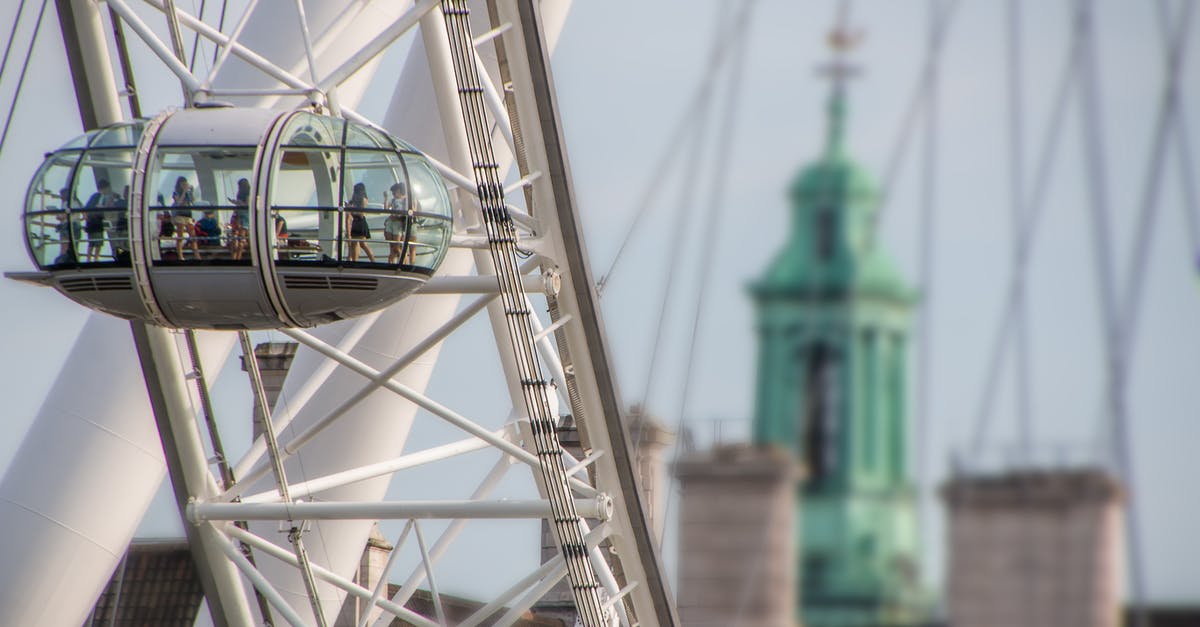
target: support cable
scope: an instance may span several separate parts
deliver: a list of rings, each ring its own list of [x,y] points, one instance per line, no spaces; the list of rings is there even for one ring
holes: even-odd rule
[[[927,45],[924,130],[920,195],[921,211],[918,239],[920,248],[919,263],[921,302],[918,317],[916,391],[914,405],[914,450],[917,493],[923,494],[928,482],[927,448],[930,378],[932,354],[932,323],[934,272],[934,250],[936,242],[936,217],[938,149],[938,97],[941,51],[950,9],[941,7],[953,7],[941,0],[929,0],[929,27]],[[918,497],[917,518],[918,529],[926,529],[924,510]]]
[[[904,157],[919,120],[927,104],[931,80],[934,71],[932,55],[927,55],[895,140],[885,169],[875,210],[871,217],[867,234],[867,248],[872,248],[876,243],[879,230]],[[949,28],[962,0],[947,0],[940,13],[930,19],[939,26],[930,36],[930,47],[939,52],[949,34]]]
[[[271,411],[264,388],[253,345],[248,331],[239,331],[238,335],[244,358],[244,364],[250,379],[253,394],[261,410],[259,417],[263,434],[266,441],[278,492],[283,503],[291,503],[287,478],[279,452],[278,443],[271,417]],[[304,527],[303,523],[297,524],[289,518],[288,540],[292,545],[316,622],[319,627],[327,627],[313,572],[302,538]]]
[[[716,80],[729,57],[728,52],[737,45],[737,40],[746,36],[745,28],[739,29],[738,25],[744,23],[742,17],[748,10],[743,3],[739,16],[730,21],[718,18],[707,60],[704,66],[707,70],[683,113],[678,116],[676,126],[665,145],[665,149],[654,167],[641,196],[633,219],[627,228],[616,253],[608,268],[597,281],[597,292],[602,295],[606,286],[620,262],[626,249],[642,220],[656,205],[652,204],[657,191],[663,187],[662,182],[670,171],[670,167],[680,161],[676,156],[688,137],[692,137],[697,128],[703,128]]]
[[[689,110],[690,126],[681,127],[691,129],[689,154],[673,224],[678,225],[690,225],[696,222],[687,213],[694,207],[693,196],[698,187],[693,179],[685,174],[700,172],[707,155],[705,151],[712,92],[721,71],[715,69],[708,76],[698,95],[696,105]],[[754,1],[741,4],[741,10],[730,18],[723,5],[719,8],[710,56],[710,67],[720,59],[729,58],[731,77],[741,72],[736,65],[742,61]],[[668,265],[660,300],[655,333],[644,387],[640,398],[643,413],[648,415],[650,399],[658,373],[658,364],[666,329],[667,311],[676,273],[683,261],[682,246],[687,238],[681,235],[672,239]],[[705,266],[712,255],[710,244],[717,239],[708,220],[714,220],[712,205],[716,203],[716,196],[709,195],[709,211],[701,222],[708,225],[704,236],[700,239]],[[634,459],[638,458],[642,441],[640,434],[634,441]],[[713,183],[714,192],[725,176],[715,176],[710,179]],[[701,270],[699,283],[702,287],[708,274]],[[690,378],[691,355],[685,362],[689,371],[684,378]],[[675,432],[682,433],[682,421]],[[695,331],[693,327],[692,340],[694,349]],[[723,126],[729,124],[727,114]],[[717,146],[729,144],[718,141]],[[676,146],[688,145],[681,141]]]
[[[110,5],[108,9],[115,44],[117,48],[119,63],[124,83],[124,91],[130,110],[130,116],[136,119],[142,117],[139,98],[134,77],[133,70],[121,18]]]
[[[1159,213],[1161,183],[1166,169],[1165,163],[1168,144],[1181,112],[1178,107],[1181,75],[1195,2],[1184,2],[1178,19],[1171,21],[1177,26],[1164,37],[1164,60],[1165,70],[1157,120],[1140,204],[1141,208],[1130,265],[1121,299],[1125,306],[1120,319],[1124,344],[1121,351],[1124,360],[1131,361],[1142,301],[1143,288],[1147,282],[1149,258],[1155,227]],[[1125,364],[1125,375],[1129,370],[1129,364]]]
[[[0,154],[2,154],[11,124],[29,67],[31,58],[37,41],[48,0],[43,0],[38,15],[18,80],[10,106],[6,115],[3,129],[0,133]]]
[[[1083,146],[1092,221],[1092,236],[1107,356],[1107,399],[1112,429],[1114,462],[1125,485],[1127,508],[1126,534],[1129,548],[1130,593],[1137,627],[1148,627],[1146,607],[1144,568],[1140,543],[1140,519],[1137,501],[1136,481],[1127,418],[1125,332],[1117,299],[1117,279],[1115,271],[1102,118],[1100,107],[1099,70],[1095,46],[1091,0],[1078,0],[1075,5],[1075,20],[1084,41],[1083,73],[1081,106],[1084,136]]]
[[[2,59],[0,59],[0,82],[2,82],[5,71],[6,70],[12,47],[17,35],[19,29],[19,25],[26,6],[26,0],[20,0],[10,32],[10,35],[6,44]]]
[[[639,400],[644,414],[648,411],[651,393],[655,388],[656,378],[659,373],[658,362],[664,342],[667,314],[678,270],[683,261],[682,246],[688,238],[682,233],[672,238],[664,269],[665,273],[659,299],[655,330],[651,347],[645,383]],[[688,219],[688,211],[694,207],[693,196],[696,188],[695,181],[685,176],[680,180],[682,185],[673,223],[685,228],[695,222]],[[705,137],[703,131],[692,134],[686,145],[690,145],[688,165],[684,172],[699,172],[705,145]],[[698,112],[696,129],[706,129],[709,108],[707,104]],[[640,436],[634,443],[634,459],[637,459],[641,441]]]
[[[194,73],[199,44],[201,37],[199,31],[194,31],[193,44],[189,60],[188,67],[189,71]],[[207,0],[201,0],[197,18],[198,20],[203,21],[206,9],[206,4]]]
[[[1010,194],[1012,225],[1012,256],[1014,268],[1020,253],[1019,236],[1023,222],[1025,194],[1024,99],[1022,57],[1021,0],[1010,0],[1007,13],[1007,44],[1009,75],[1010,115],[1009,126],[1010,168]],[[1030,387],[1029,324],[1026,301],[1026,292],[1023,280],[1013,294],[1014,368],[1016,388],[1018,440],[1022,463],[1028,463],[1032,460],[1033,434],[1033,414]]]
[[[219,16],[217,30],[219,32],[223,32],[228,6],[228,0],[222,0],[221,10]],[[215,65],[220,50],[220,46],[214,43],[213,54],[213,59],[212,63]],[[199,36],[199,31],[196,32]]]
[[[580,621],[587,627],[600,627],[609,623],[595,569],[588,558],[583,519],[576,510],[557,434],[557,422],[549,402],[550,386],[543,376],[535,345],[531,317],[517,260],[516,229],[505,203],[503,182],[494,155],[469,21],[469,10],[465,0],[443,0],[441,5],[474,176],[512,350],[541,474],[541,483],[554,513],[551,526],[568,568],[568,575]]]
[[[719,253],[710,244],[716,241],[726,188],[726,176],[709,176],[711,184],[702,221],[705,226],[703,237],[699,240],[701,244],[701,262],[696,269],[698,286],[690,329],[689,341],[685,361],[685,371],[679,399],[679,413],[676,420],[676,433],[682,433],[688,410],[698,340],[708,289],[712,281],[712,267]],[[725,109],[720,124],[717,145],[724,149],[720,156],[722,163],[733,161],[735,129],[739,107],[748,37],[741,37],[732,43],[733,52],[725,97]],[[747,32],[755,1],[748,0],[742,5],[744,10],[737,18],[742,32]],[[672,467],[678,464],[684,447],[681,443],[674,448]],[[668,498],[664,506],[663,520],[669,519],[672,499]],[[714,161],[710,166],[714,170],[719,169],[719,163]]]
[[[167,19],[169,33],[173,51],[177,60],[182,64],[186,63],[186,59],[178,17],[178,11],[175,5],[175,0],[163,0]],[[193,95],[185,80],[180,82],[186,106],[191,106],[193,102]]]
[[[1054,174],[1054,167],[1065,126],[1067,107],[1077,82],[1082,51],[1082,41],[1078,29],[1073,29],[1063,70],[1059,83],[1046,132],[1040,149],[1033,182],[1029,191],[1029,198],[1025,206],[1023,223],[1018,231],[1016,244],[1018,251],[1013,263],[1001,316],[994,338],[977,413],[970,448],[970,457],[978,459],[986,443],[1000,378],[1009,346],[1008,337],[1011,328],[1018,293],[1022,292],[1037,233],[1047,204],[1045,200]]]

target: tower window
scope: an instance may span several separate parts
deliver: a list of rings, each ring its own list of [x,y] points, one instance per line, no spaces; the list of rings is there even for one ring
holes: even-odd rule
[[[816,214],[815,227],[815,247],[817,259],[821,261],[828,261],[833,258],[836,250],[836,214],[833,207],[826,206],[819,209]]]
[[[839,394],[837,373],[838,369],[837,357],[829,347],[818,343],[809,354],[804,374],[803,390],[806,402],[803,408],[803,440],[802,447],[810,476],[810,486],[820,487],[837,466]]]

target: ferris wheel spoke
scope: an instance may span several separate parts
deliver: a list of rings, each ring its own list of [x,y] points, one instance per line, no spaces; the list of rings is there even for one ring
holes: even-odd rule
[[[149,26],[122,0],[107,0],[108,4],[142,40],[167,68],[181,81],[188,92],[193,93],[201,89],[202,84],[199,80],[175,54],[168,45],[155,35]]]
[[[272,542],[248,531],[239,528],[228,523],[223,529],[228,535],[277,560],[293,567],[298,566],[295,556]],[[344,577],[340,576],[317,564],[313,564],[314,575],[323,581],[361,599],[373,601],[373,591],[356,584]],[[374,605],[399,618],[424,627],[437,627],[436,623],[417,613],[387,599],[374,599]]]
[[[298,483],[289,486],[290,493],[297,498],[307,498],[318,492],[422,466],[488,448],[491,444],[479,438],[468,438],[399,456],[391,460],[365,465]],[[277,492],[265,491],[244,497],[242,503],[275,502],[279,500]],[[494,432],[498,437],[511,438],[511,425]]]
[[[193,29],[196,33],[217,45],[223,54],[232,54],[253,67],[290,88],[298,90],[310,91],[315,87],[293,74],[271,62],[240,42],[190,15],[180,10],[176,15],[183,26]],[[162,12],[166,11],[162,0],[145,0],[146,4]],[[206,90],[211,89],[211,84],[207,79],[201,87]],[[215,76],[210,69],[209,78]],[[215,62],[213,68],[219,68]]]
[[[339,361],[342,365],[392,391],[447,422],[489,443],[496,448],[511,455],[518,460],[535,467],[540,466],[536,456],[513,443],[496,436],[488,429],[440,403],[423,393],[418,392],[410,387],[382,377],[380,371],[370,366],[308,333],[297,329],[280,329],[282,333],[328,357]],[[594,488],[574,478],[570,484],[576,491],[588,496],[593,496],[598,494]]]
[[[424,15],[437,6],[437,0],[421,0],[365,45],[356,53],[319,81],[314,77],[314,82],[320,91],[329,91],[339,86],[384,52],[397,40],[417,25]]]

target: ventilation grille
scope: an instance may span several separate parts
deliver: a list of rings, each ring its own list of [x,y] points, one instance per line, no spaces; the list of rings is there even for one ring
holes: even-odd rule
[[[289,289],[302,290],[346,290],[373,291],[377,289],[378,279],[371,277],[345,276],[296,275],[282,275],[284,286]]]
[[[77,277],[60,279],[59,284],[64,291],[71,293],[97,291],[113,291],[132,290],[132,282],[129,277],[115,276],[105,277]]]

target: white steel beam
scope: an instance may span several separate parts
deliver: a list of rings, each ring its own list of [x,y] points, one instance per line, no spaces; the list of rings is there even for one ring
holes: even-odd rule
[[[322,491],[397,472],[403,470],[443,460],[489,447],[489,443],[477,438],[468,438],[459,441],[408,454],[389,460],[359,467],[290,485],[289,493],[293,498],[302,499]],[[241,503],[265,503],[280,502],[278,492],[271,490],[244,497]],[[498,436],[505,437],[508,427],[494,432]]]
[[[420,0],[389,27],[359,49],[359,51],[348,59],[344,63],[321,80],[314,80],[321,91],[328,91],[335,88],[348,79],[381,54],[397,40],[416,25],[425,14],[437,6],[438,0]]]
[[[211,88],[216,77],[234,49],[257,4],[258,0],[250,0],[243,9],[242,14],[233,31],[226,42],[220,46],[220,51],[203,84],[205,89]]]
[[[479,500],[491,493],[505,476],[511,464],[511,458],[501,457],[472,493],[471,500]],[[467,519],[457,519],[448,525],[439,536],[430,552],[430,560],[435,563],[445,551],[465,526]],[[424,579],[424,574],[422,568],[416,567],[402,586],[392,598],[393,602],[402,606],[406,604]],[[374,623],[375,627],[386,627],[389,623],[381,618]]]
[[[289,396],[281,411],[275,417],[276,428],[281,430],[287,427],[294,418],[316,394],[336,369],[339,363],[335,360],[327,359],[316,369],[295,394]],[[252,444],[250,448],[234,467],[234,475],[239,478],[239,485],[230,488],[236,495],[248,488],[248,484],[255,480],[246,478],[254,464],[266,453],[267,447],[265,437],[259,436]],[[337,345],[339,349],[347,352],[353,349],[380,317],[381,312],[375,312],[358,319]],[[286,460],[290,453],[286,445],[281,452]]]
[[[356,627],[366,627],[375,608],[384,597],[390,582],[390,574],[407,536],[416,524],[416,520],[409,520],[395,542],[380,575],[377,584],[367,605],[356,624]]]
[[[495,276],[487,275],[474,275],[470,276],[436,276],[429,279],[415,294],[420,295],[465,294],[499,294],[499,286]],[[522,280],[527,290],[541,294],[545,288],[545,284],[541,276],[531,275],[525,275]]]
[[[228,523],[224,530],[231,536],[261,552],[292,566],[297,566],[297,561],[294,555],[278,546],[256,535],[238,528]],[[313,574],[326,582],[362,599],[370,600],[373,592],[324,568],[318,564],[312,564]],[[402,606],[387,600],[379,600],[376,605],[393,615],[421,627],[438,627],[437,624]]]
[[[418,522],[413,520],[413,525],[425,573],[430,586],[430,593],[433,602],[438,623],[442,625],[446,625],[446,615],[441,600],[437,585],[432,562]]]
[[[556,581],[565,575],[565,563],[561,555],[555,555],[531,573],[500,594],[493,600],[477,610],[461,623],[460,627],[474,627],[508,604],[534,584],[542,580],[557,570],[561,569],[562,574],[556,577]]]
[[[500,450],[531,466],[540,467],[536,456],[508,441],[497,437],[483,427],[423,394],[395,381],[382,379],[380,372],[350,355],[340,351],[308,333],[297,329],[281,329],[280,332],[331,358],[339,360],[346,367],[411,401],[422,408],[467,432],[487,441]],[[572,480],[571,484],[575,491],[585,496],[593,496],[597,494],[594,488],[578,480]]]
[[[223,537],[219,537],[218,547],[244,575],[255,589],[265,597],[271,605],[293,626],[302,626],[307,624],[262,574],[256,569],[233,543]]]
[[[107,4],[122,18],[147,46],[180,81],[189,94],[194,94],[202,88],[201,83],[181,61],[175,57],[174,52],[162,41],[157,37],[146,23],[122,0],[106,0]]]
[[[545,500],[501,500],[497,501],[451,500],[447,501],[286,502],[282,503],[213,503],[197,502],[189,504],[186,511],[189,522],[198,523],[206,521],[275,520],[288,521],[315,520],[420,519],[527,519],[546,518],[551,516],[550,502]],[[575,504],[582,516],[604,520],[611,514],[611,499],[602,495],[592,499],[575,499]]]

